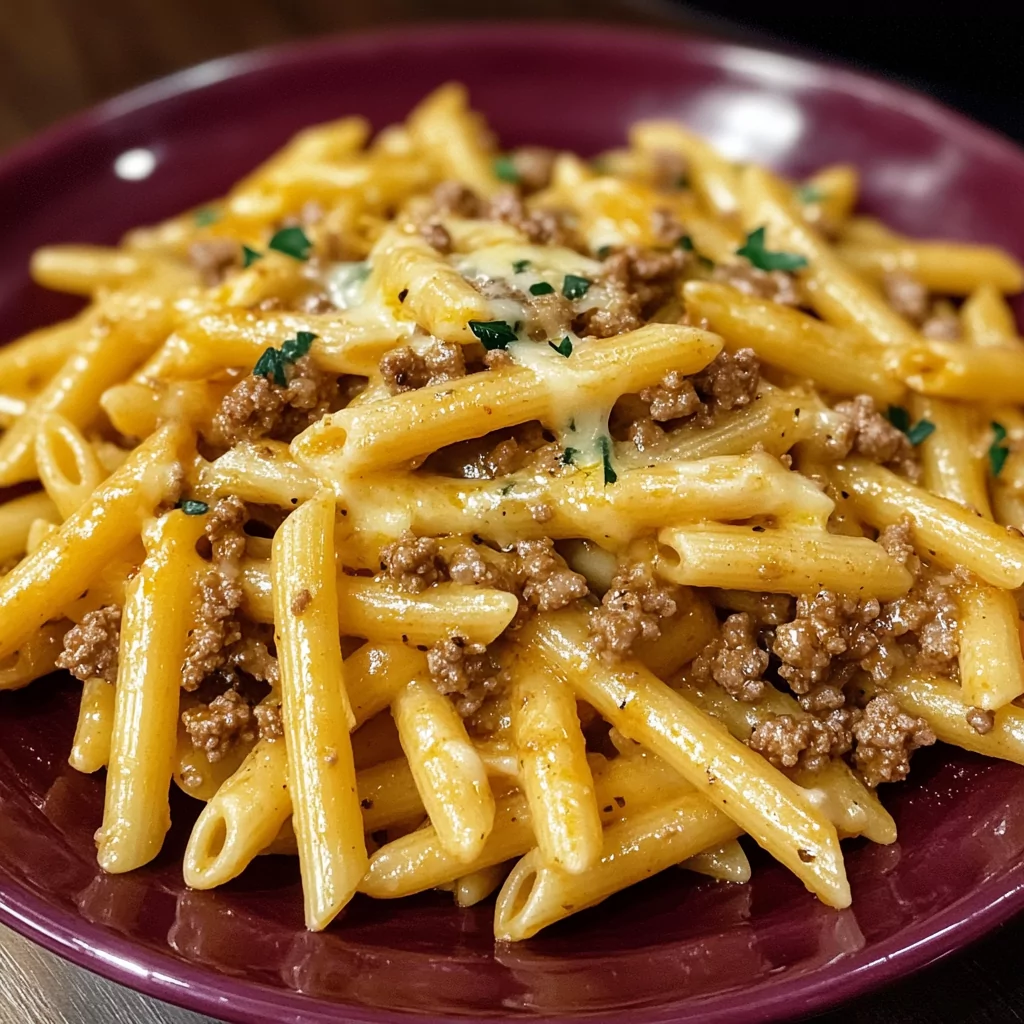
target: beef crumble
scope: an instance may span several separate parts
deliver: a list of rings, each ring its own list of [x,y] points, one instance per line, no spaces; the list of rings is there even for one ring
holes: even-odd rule
[[[722,624],[720,635],[706,645],[698,654],[692,664],[693,675],[699,680],[713,681],[738,700],[752,702],[763,696],[765,685],[762,677],[769,664],[769,654],[758,645],[753,622],[749,614],[740,612],[729,615]]]
[[[801,294],[795,278],[790,274],[782,270],[765,271],[753,266],[747,262],[731,262],[717,265],[711,275],[713,281],[726,284],[749,296],[764,299],[788,306],[797,306],[801,304]]]
[[[610,661],[627,657],[638,640],[655,640],[661,635],[661,621],[674,615],[677,610],[678,587],[655,578],[650,566],[642,562],[634,562],[620,568],[612,580],[610,588],[603,596],[601,606],[593,611],[590,618],[590,633],[592,646],[604,659]]]
[[[251,704],[235,689],[229,689],[206,704],[201,703],[182,712],[181,719],[195,748],[205,753],[208,761],[215,762],[221,760],[238,741],[248,742],[256,738]]]
[[[832,760],[850,751],[853,741],[852,726],[859,712],[844,708],[832,711],[822,718],[784,714],[770,715],[756,726],[748,741],[750,747],[760,753],[774,766],[781,769],[820,771]]]
[[[91,678],[98,677],[114,683],[117,676],[119,641],[122,611],[119,605],[108,605],[85,614],[79,623],[71,628],[64,636],[63,650],[54,663],[57,667],[67,670],[83,682]]]
[[[223,281],[229,270],[241,265],[241,246],[235,241],[225,238],[211,238],[194,242],[189,246],[188,261],[199,277],[201,282],[208,287],[215,286]]]
[[[572,601],[587,596],[588,585],[585,577],[569,568],[562,557],[555,552],[553,542],[548,538],[516,542],[515,548],[517,559],[517,573],[521,586],[521,600],[541,613],[567,607]]]
[[[381,569],[388,577],[398,582],[402,589],[412,593],[419,593],[433,584],[446,578],[447,568],[436,540],[428,537],[418,537],[408,529],[394,542],[382,548],[380,554]]]
[[[991,731],[994,726],[994,713],[977,707],[970,707],[965,715],[966,721],[979,735],[985,735]]]
[[[905,434],[886,419],[878,410],[874,399],[868,395],[859,395],[853,399],[837,403],[834,410],[846,417],[847,422],[841,430],[835,432],[837,454],[840,458],[851,452],[893,469],[915,482],[920,478],[921,471],[915,449]]]
[[[401,346],[388,352],[381,358],[379,366],[384,382],[392,395],[421,388],[428,385],[456,379],[466,375],[466,365],[461,345],[435,340],[419,354],[409,346]]]
[[[929,339],[943,341],[953,341],[961,338],[961,329],[958,317],[948,303],[934,302],[923,283],[912,275],[902,271],[885,273],[882,281],[885,298],[893,309],[920,329],[922,334]]]
[[[472,716],[479,710],[485,699],[497,690],[499,670],[490,657],[485,645],[469,643],[461,636],[453,636],[432,646],[426,654],[431,679],[440,693],[453,697],[458,712],[464,719]]]
[[[912,716],[903,711],[891,695],[883,693],[871,698],[859,719],[851,728],[856,743],[853,753],[853,761],[869,786],[874,787],[883,782],[901,781],[908,774],[910,757],[914,750],[934,743],[937,738],[924,719]]]

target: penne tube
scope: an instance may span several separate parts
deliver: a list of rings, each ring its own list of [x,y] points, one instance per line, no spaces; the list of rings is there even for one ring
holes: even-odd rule
[[[128,585],[122,619],[114,715],[107,774],[103,821],[97,840],[99,865],[107,872],[120,873],[145,865],[158,854],[170,825],[169,790],[175,758],[181,670],[186,651],[190,625],[197,526],[177,510],[152,522],[143,535],[147,556],[137,576]]]
[[[965,296],[981,286],[993,287],[1004,294],[1014,294],[1024,289],[1024,270],[1018,261],[1002,250],[994,247],[956,242],[903,240],[895,243],[883,244],[848,243],[837,246],[837,256],[857,272],[870,279],[879,280],[887,273],[900,272],[911,274],[930,291],[948,295]]]
[[[77,244],[73,245],[48,245],[34,251],[30,264],[30,273],[37,284],[50,289],[89,297],[103,291],[120,289],[130,284],[144,284],[146,278],[160,277],[167,287],[184,289],[196,283],[196,274],[185,264],[164,259],[154,254],[133,253],[110,247]]]
[[[339,622],[345,635],[364,637],[374,642],[400,642],[414,644],[433,644],[440,637],[457,634],[472,643],[490,643],[504,631],[516,614],[518,602],[514,595],[494,589],[444,582],[416,594],[403,590],[392,581],[340,574],[337,579]],[[274,621],[272,577],[264,561],[246,560],[242,568],[243,610],[258,623]]]
[[[860,329],[883,345],[908,345],[919,341],[918,334],[910,324],[891,309],[882,297],[838,256],[816,230],[803,220],[797,203],[782,182],[765,169],[749,165],[740,174],[741,203],[744,222],[749,231],[766,226],[768,249],[796,253],[807,260],[807,268],[798,272],[813,308],[824,320],[839,327]]]
[[[905,516],[911,520],[913,543],[919,552],[932,558],[948,568],[963,566],[994,586],[1010,590],[1024,585],[1024,540],[1011,534],[1004,528],[946,499],[933,495],[884,468],[862,459],[851,459],[832,468],[830,477],[833,488],[844,496],[859,517],[877,529],[898,524]]]
[[[184,690],[181,696],[173,779],[180,789],[194,799],[206,802],[213,798],[227,780],[239,769],[256,742],[255,726],[240,735],[232,742],[218,759],[211,761],[204,750],[195,746],[181,719],[181,714],[185,709],[195,706],[196,700]]]
[[[519,365],[428,386],[379,401],[329,414],[298,436],[292,444],[293,455],[344,497],[343,480],[349,475],[396,465],[454,442],[537,419],[550,425],[568,426],[574,408],[609,407],[620,394],[638,391],[671,370],[689,374],[703,368],[721,349],[718,337],[693,328],[652,324],[634,331],[586,344],[564,367],[548,362],[543,374]]]
[[[203,498],[216,498],[235,495],[246,501],[286,508],[292,508],[313,496],[317,489],[316,480],[291,457],[288,445],[282,442],[267,440],[256,442],[241,442],[213,461],[200,463],[195,490]]]
[[[164,423],[172,420],[187,422],[201,432],[206,432],[225,395],[231,386],[231,381],[168,381],[156,378],[147,378],[146,382],[130,381],[107,388],[100,398],[100,405],[115,429],[126,437],[146,437]]]
[[[717,879],[741,884],[750,881],[751,869],[749,861],[738,840],[733,839],[699,853],[682,862],[679,866],[685,869]]]
[[[106,766],[109,760],[115,713],[115,684],[99,677],[92,677],[84,681],[75,734],[68,763],[78,771],[91,774]]]
[[[481,869],[462,877],[454,883],[453,892],[457,906],[464,908],[473,906],[485,899],[500,888],[508,874],[509,869],[507,865],[499,864],[490,867]]]
[[[959,615],[959,664],[962,700],[968,705],[990,711],[1007,705],[1024,693],[1024,656],[1021,649],[1020,617],[1015,596],[1009,591],[982,584],[962,586],[958,593]]]
[[[71,625],[66,619],[48,622],[26,639],[16,650],[0,660],[0,691],[18,689],[53,672],[56,667],[56,660],[63,650],[63,637]]]
[[[597,865],[602,849],[602,828],[574,694],[564,682],[548,672],[522,649],[512,667],[511,715],[513,735],[520,767],[520,783],[527,798],[541,860],[571,874],[585,872]]]
[[[1024,342],[1020,337],[1013,311],[995,286],[987,282],[978,286],[961,306],[959,313],[965,339],[969,344],[980,347],[1001,346],[1020,347]]]
[[[358,772],[387,761],[404,756],[396,725],[389,710],[373,717],[355,731],[352,737],[354,760]],[[396,685],[394,693],[399,689]],[[403,680],[401,686],[408,680]]]
[[[392,703],[392,713],[406,757],[426,812],[443,848],[465,863],[472,863],[480,854],[494,824],[495,804],[484,766],[453,703],[439,691],[430,679],[415,678],[399,689]]]
[[[53,501],[45,491],[39,491],[8,500],[0,504],[0,562],[4,562],[24,554],[28,549],[28,540],[34,524],[39,521],[55,524],[59,522],[61,518]]]
[[[414,648],[400,643],[386,644],[366,643],[344,660],[346,686],[356,727],[369,721],[390,706],[398,689],[412,678],[422,674],[426,667],[425,655]]]
[[[28,557],[0,581],[0,659],[15,650],[45,622],[69,606],[139,530],[143,519],[175,489],[182,432],[175,426],[167,426],[137,448],[121,468],[99,486],[88,501]]]
[[[466,480],[426,474],[366,477],[346,489],[347,522],[352,528],[390,539],[409,529],[420,535],[476,534],[504,546],[524,538],[585,538],[610,549],[621,548],[640,533],[668,522],[729,521],[760,515],[823,527],[834,505],[810,480],[791,472],[766,452],[741,456],[727,456],[623,470],[612,485],[605,484],[601,470],[582,470],[555,477],[523,474],[491,480]],[[545,508],[544,518],[534,514],[537,508]]]
[[[838,164],[823,168],[810,177],[796,193],[797,198],[802,204],[806,218],[830,233],[842,229],[856,205],[860,187],[858,170],[850,164]]]
[[[273,550],[274,606],[281,685],[282,709],[294,827],[298,845],[307,929],[321,931],[352,897],[367,866],[350,733],[354,720],[346,691],[339,638],[334,537],[335,504],[332,497],[324,491],[301,506],[276,532]]]
[[[904,595],[911,586],[911,575],[879,545],[863,537],[840,536],[816,530],[736,526],[696,527],[672,527],[659,531],[658,539],[663,548],[657,567],[661,576],[683,585],[802,595],[824,589],[853,596],[862,595],[888,600]]]
[[[361,803],[364,832],[370,833],[385,829],[425,814],[424,802],[419,793],[411,764],[405,757],[399,757],[361,770],[357,775],[357,788]]]
[[[692,660],[706,644],[717,636],[719,625],[711,602],[700,591],[684,588],[675,600],[677,610],[675,614],[663,621],[660,636],[652,640],[640,639],[633,644],[633,656],[658,677],[665,680],[673,676]]]
[[[514,867],[498,895],[495,916],[495,938],[499,941],[517,941],[530,938],[543,928],[606,899],[610,895],[698,854],[702,850],[737,837],[741,828],[703,796],[691,792],[664,806],[652,807],[609,827],[604,833],[604,851],[599,862],[587,872],[575,875],[543,862],[539,849],[530,852]]]
[[[1021,404],[1024,400],[1024,383],[1019,375],[1024,373],[1024,346],[976,346],[955,342],[927,341],[908,348],[898,356],[899,373],[911,388],[924,394],[956,399],[983,402]]]
[[[591,704],[623,734],[642,743],[673,766],[696,789],[784,865],[829,906],[849,906],[850,894],[835,827],[811,804],[799,787],[765,760],[719,727],[711,718],[636,662],[625,662],[609,668],[589,646],[586,619],[582,612],[553,613],[538,621],[530,638],[540,656],[570,683],[579,698]],[[733,836],[724,834],[704,842],[701,849]]]
[[[80,508],[107,475],[97,458],[94,449],[78,428],[58,414],[50,414],[40,419],[34,454],[39,479],[56,506],[62,518],[67,518]]]
[[[725,285],[702,281],[689,281],[683,289],[684,304],[693,319],[707,319],[709,329],[721,335],[730,351],[745,347],[753,348],[761,361],[803,378],[809,378],[824,389],[845,395],[870,394],[881,403],[899,403],[906,391],[905,385],[893,376],[888,367],[890,354],[886,347],[856,331],[837,328],[797,310],[744,294]]]
[[[90,307],[74,318],[36,330],[0,348],[0,379],[6,392],[19,397],[35,396],[61,368],[75,349],[88,336],[100,313],[96,307]]]

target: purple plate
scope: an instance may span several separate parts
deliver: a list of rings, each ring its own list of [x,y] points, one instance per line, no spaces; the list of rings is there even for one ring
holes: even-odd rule
[[[149,994],[229,1020],[262,1022],[391,1021],[425,1018],[560,1019],[717,1022],[764,1021],[817,1010],[915,969],[974,939],[1024,905],[1024,770],[943,748],[917,754],[913,784],[887,787],[885,797],[899,824],[900,840],[894,846],[847,845],[854,908],[836,913],[816,902],[787,872],[759,856],[749,886],[718,885],[672,870],[518,946],[494,950],[489,905],[460,912],[443,893],[387,903],[357,899],[328,934],[305,934],[295,864],[266,857],[236,883],[214,893],[189,892],[181,881],[179,861],[197,804],[175,793],[175,827],[158,862],[129,876],[106,876],[96,868],[92,836],[101,818],[102,780],[77,774],[65,765],[74,727],[76,688],[57,677],[0,699],[0,919],[64,957]],[[679,117],[719,142],[732,157],[759,159],[798,175],[832,161],[853,161],[864,174],[864,206],[906,232],[993,242],[1023,256],[1024,154],[1005,141],[922,97],[845,70],[738,46],[612,29],[546,26],[444,27],[321,42],[211,63],[120,98],[49,132],[0,160],[0,324],[10,337],[71,311],[74,304],[36,289],[25,269],[34,246],[59,241],[113,242],[127,229],[213,198],[303,125],[353,112],[368,115],[377,126],[402,118],[427,89],[458,77],[508,144],[533,141],[590,152],[622,143],[629,122],[649,116]]]

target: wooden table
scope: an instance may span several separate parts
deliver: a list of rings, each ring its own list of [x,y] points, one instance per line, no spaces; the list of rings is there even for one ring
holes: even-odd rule
[[[122,0],[0,0],[0,150],[69,114],[149,80],[214,57],[294,39],[414,21],[478,18],[485,5],[459,0]],[[966,951],[879,993],[816,1019],[823,1024],[995,1024],[1024,1020],[1024,972],[1020,968],[1019,950],[1024,947],[1024,922],[1013,924]],[[164,1005],[73,967],[0,926],[0,1024],[203,1024],[210,1019]],[[499,11],[501,18],[583,18],[727,33],[733,38],[747,34],[654,0],[506,0]]]

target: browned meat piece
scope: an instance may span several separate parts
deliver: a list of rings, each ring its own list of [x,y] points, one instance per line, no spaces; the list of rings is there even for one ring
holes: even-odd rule
[[[472,190],[460,182],[450,180],[441,183],[435,187],[432,196],[433,205],[437,213],[453,215],[466,218],[475,218],[481,215],[481,201]]]
[[[914,750],[935,743],[936,737],[925,720],[905,713],[891,695],[880,694],[870,700],[852,730],[856,743],[853,755],[854,763],[869,786],[875,787],[881,783],[903,780],[908,773],[910,757]]]
[[[848,451],[889,467],[915,481],[920,477],[920,469],[915,450],[905,434],[894,426],[877,409],[874,399],[867,395],[861,395],[851,400],[840,402],[835,406],[835,411],[849,418],[850,423],[849,432],[837,439],[844,448],[849,441]]]
[[[655,447],[664,440],[665,434],[664,430],[656,425],[651,416],[634,419],[628,426],[627,437],[639,451],[643,452]]]
[[[326,293],[321,291],[314,291],[303,297],[298,304],[298,310],[305,313],[319,315],[335,311],[337,308]]]
[[[485,646],[481,644],[470,644],[463,637],[453,636],[434,645],[427,653],[428,666],[432,680],[442,694],[454,696],[456,706],[461,716],[465,718],[475,714],[480,708],[487,696],[494,692],[498,685],[498,669],[491,659]]]
[[[760,364],[753,349],[744,348],[732,353],[722,350],[704,370],[692,376],[693,385],[708,407],[712,415],[718,410],[728,410],[745,407],[755,398],[760,381]]]
[[[655,579],[649,565],[637,561],[621,568],[612,581],[611,586],[603,597],[601,606],[592,613],[590,620],[591,644],[607,661],[627,657],[636,641],[657,639],[661,633],[661,620],[673,616],[677,609],[678,587]]]
[[[241,622],[240,627],[242,636],[225,651],[225,663],[222,670],[227,673],[236,670],[243,672],[260,681],[276,687],[279,683],[279,672],[277,658],[270,653],[269,647],[273,640],[273,626]]]
[[[831,712],[822,719],[809,716],[771,715],[756,726],[748,742],[751,748],[759,752],[777,768],[819,771],[828,765],[829,761],[848,752],[853,744],[852,724],[856,719],[856,713],[848,708]]]
[[[663,209],[656,209],[652,215],[652,230],[658,241],[665,246],[675,246],[684,233],[684,229],[671,211]]]
[[[669,371],[658,385],[643,389],[640,393],[641,400],[650,403],[650,419],[656,422],[664,422],[690,416],[700,409],[702,402],[695,389],[692,379],[677,371]]]
[[[921,562],[915,551],[912,541],[913,522],[909,516],[905,516],[896,524],[885,528],[880,532],[877,541],[886,551],[893,558],[906,568],[916,577],[921,570]]]
[[[564,245],[568,241],[566,230],[559,215],[551,210],[541,210],[527,211],[520,197],[512,190],[503,190],[493,197],[485,209],[483,215],[486,219],[495,220],[506,223],[522,233],[533,244],[542,244]]]
[[[958,639],[959,606],[954,589],[954,577],[929,568],[924,570],[908,594],[885,604],[875,629],[897,638],[913,633],[917,648],[917,664],[920,669],[942,675],[950,675],[959,652]]]
[[[722,625],[720,636],[705,646],[692,663],[692,670],[696,678],[717,683],[728,693],[739,700],[751,702],[757,700],[763,695],[765,685],[762,677],[769,664],[769,654],[758,645],[752,619],[748,613],[734,613],[726,618]]]
[[[209,287],[219,284],[230,269],[241,265],[241,246],[234,240],[223,238],[211,238],[191,243],[188,252],[188,258],[191,265],[197,272],[202,283]]]
[[[549,537],[537,540],[520,541],[516,545],[516,551],[519,561],[519,575],[522,587],[522,601],[541,612],[557,610],[588,594],[588,585],[585,577],[569,569],[564,560],[555,552],[553,543]]]
[[[510,154],[512,163],[517,175],[520,188],[527,194],[538,191],[548,186],[557,154],[555,150],[536,146],[524,146],[516,149]]]
[[[290,609],[293,615],[297,617],[302,615],[312,600],[312,594],[308,589],[304,588],[293,595],[290,605]]]
[[[748,261],[718,264],[712,273],[712,280],[726,284],[749,296],[764,299],[785,305],[796,306],[801,305],[801,294],[795,278],[790,274],[782,270],[765,271],[753,266]]]
[[[211,555],[213,563],[218,567],[223,563],[236,564],[245,554],[245,539],[244,528],[247,518],[247,512],[244,502],[236,496],[232,495],[220,499],[211,507],[205,522],[204,533],[211,546]]]
[[[253,707],[253,712],[258,728],[258,735],[260,739],[281,739],[284,735],[284,731],[280,703],[275,701],[264,701]]]
[[[883,289],[886,299],[893,310],[916,325],[921,325],[928,315],[930,306],[928,292],[924,285],[910,274],[900,271],[885,273],[883,280]]]
[[[452,244],[451,236],[445,227],[437,221],[429,221],[420,226],[420,234],[428,243],[442,255],[446,255],[451,252]]]
[[[446,381],[465,376],[466,368],[461,345],[435,340],[420,355],[408,346],[402,346],[385,353],[380,362],[380,369],[384,382],[392,394],[419,389],[427,385]]]
[[[975,707],[968,708],[965,718],[970,726],[980,735],[984,735],[990,732],[994,726],[994,712]]]
[[[513,593],[517,592],[518,586],[514,561],[510,556],[487,549],[491,557],[485,557],[481,552],[481,546],[466,544],[456,549],[450,556],[448,570],[451,580],[462,585],[477,585]]]
[[[320,370],[307,354],[285,367],[287,386],[281,387],[267,377],[247,375],[226,395],[214,416],[206,438],[214,446],[227,448],[242,440],[257,440],[265,436],[289,441],[298,433],[324,416],[339,398],[338,377]]]
[[[108,605],[86,613],[78,624],[74,626],[65,634],[63,651],[56,660],[57,667],[67,670],[83,682],[90,678],[99,677],[111,682],[116,682],[118,663],[119,639],[122,611],[119,605]]]
[[[251,704],[235,689],[230,689],[206,704],[199,704],[182,712],[181,718],[195,748],[205,753],[208,761],[215,762],[223,758],[237,741],[252,741],[256,735],[253,725],[253,716]]]
[[[960,322],[954,312],[936,312],[929,316],[921,325],[921,334],[928,339],[939,341],[956,341],[961,339],[962,335]]]
[[[381,569],[390,578],[396,580],[403,589],[413,593],[421,592],[447,576],[447,569],[436,539],[416,536],[412,531],[406,530],[398,540],[382,548],[380,554]]]

